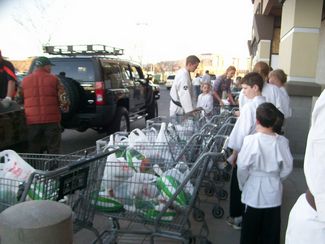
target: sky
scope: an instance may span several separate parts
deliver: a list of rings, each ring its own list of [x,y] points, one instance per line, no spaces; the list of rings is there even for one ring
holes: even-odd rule
[[[247,41],[251,36],[253,13],[253,5],[251,0],[136,0],[93,0],[89,1],[73,0],[0,0],[0,26],[1,30],[0,46],[3,56],[13,59],[24,59],[31,56],[42,55],[42,46],[46,44],[53,45],[104,44],[124,49],[126,56],[133,60],[143,63],[152,63],[171,60],[182,59],[191,54],[197,55],[207,53],[213,53],[236,57],[248,57]]]

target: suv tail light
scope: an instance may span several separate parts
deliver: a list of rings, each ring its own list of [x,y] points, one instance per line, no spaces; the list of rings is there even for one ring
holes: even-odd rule
[[[105,103],[105,98],[104,100],[105,94],[105,89],[104,82],[100,81],[95,83],[95,89],[96,101],[96,105],[104,105]]]

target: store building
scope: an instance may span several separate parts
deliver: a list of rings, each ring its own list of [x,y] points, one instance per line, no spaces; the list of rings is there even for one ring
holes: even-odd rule
[[[252,37],[248,44],[253,65],[258,61],[264,61],[271,65],[273,69],[279,68],[284,70],[288,76],[287,79],[287,91],[290,96],[293,115],[286,123],[285,134],[290,141],[291,150],[297,165],[302,165],[305,151],[307,137],[310,125],[310,119],[314,102],[320,94],[323,86],[325,88],[325,0],[251,0],[254,5],[254,17],[252,31]]]

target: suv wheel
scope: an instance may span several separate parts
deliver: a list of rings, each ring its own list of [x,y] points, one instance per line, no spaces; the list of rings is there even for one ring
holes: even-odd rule
[[[130,124],[128,112],[126,108],[122,107],[117,107],[117,111],[116,112],[115,117],[110,127],[109,132],[112,133],[119,131],[130,131]]]
[[[150,105],[148,108],[147,112],[148,114],[146,118],[146,119],[150,119],[158,117],[158,105],[157,100],[154,100]]]
[[[64,85],[65,91],[67,95],[70,102],[69,111],[65,113],[62,113],[62,118],[63,120],[67,120],[69,119],[78,111],[80,103],[80,96],[79,87],[78,89],[79,84],[74,80],[70,78],[66,77],[58,76],[63,85]]]

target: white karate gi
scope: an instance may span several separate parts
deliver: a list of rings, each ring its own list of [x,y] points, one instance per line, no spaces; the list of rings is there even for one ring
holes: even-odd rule
[[[232,131],[229,137],[228,147],[229,147],[238,152],[240,151],[245,136],[252,134],[256,131],[256,110],[259,105],[265,102],[265,97],[261,96],[257,96],[250,100],[242,107],[239,118],[238,118]]]
[[[170,103],[170,116],[179,115],[193,111],[192,96],[192,84],[190,75],[189,71],[184,68],[181,68],[176,74],[171,88],[170,95],[173,100],[177,102],[180,102],[181,106],[182,107],[175,105],[171,99]]]
[[[308,243],[312,244],[325,243],[325,222],[322,223],[319,221],[317,212],[310,206],[306,199],[306,195],[305,193],[300,196],[290,212],[287,230],[286,232],[285,243],[288,244],[304,244]]]
[[[319,243],[325,243],[325,128],[324,124],[325,120],[325,92],[324,90],[316,102],[312,115],[311,126],[308,136],[304,162],[304,171],[308,187],[314,198],[317,211],[311,211],[308,203],[303,199],[304,193],[297,201],[290,214],[286,236],[286,244]],[[301,231],[303,228],[303,234]]]
[[[290,98],[285,88],[286,87],[280,87],[281,95],[282,96],[281,100],[282,108],[284,111],[285,118],[288,118],[292,116],[292,111],[290,105]]]
[[[263,88],[262,91],[262,96],[266,97],[266,102],[269,102],[273,104],[283,113],[285,118],[287,118],[291,116],[291,114],[288,114],[288,109],[287,107],[291,105],[286,104],[287,102],[284,98],[280,89],[276,86],[275,85],[264,82]],[[240,110],[249,100],[244,96],[243,91],[242,89],[239,96],[239,106]]]
[[[213,97],[211,93],[205,94],[201,93],[198,98],[197,104],[197,108],[200,107],[204,109],[205,113],[210,113],[213,109]]]
[[[237,164],[237,173],[239,188],[242,192],[241,202],[253,208],[269,208],[281,206],[282,200],[282,181],[291,173],[293,165],[293,159],[289,147],[289,142],[285,137],[278,135],[270,135],[258,132],[245,138],[242,147],[238,155]]]

